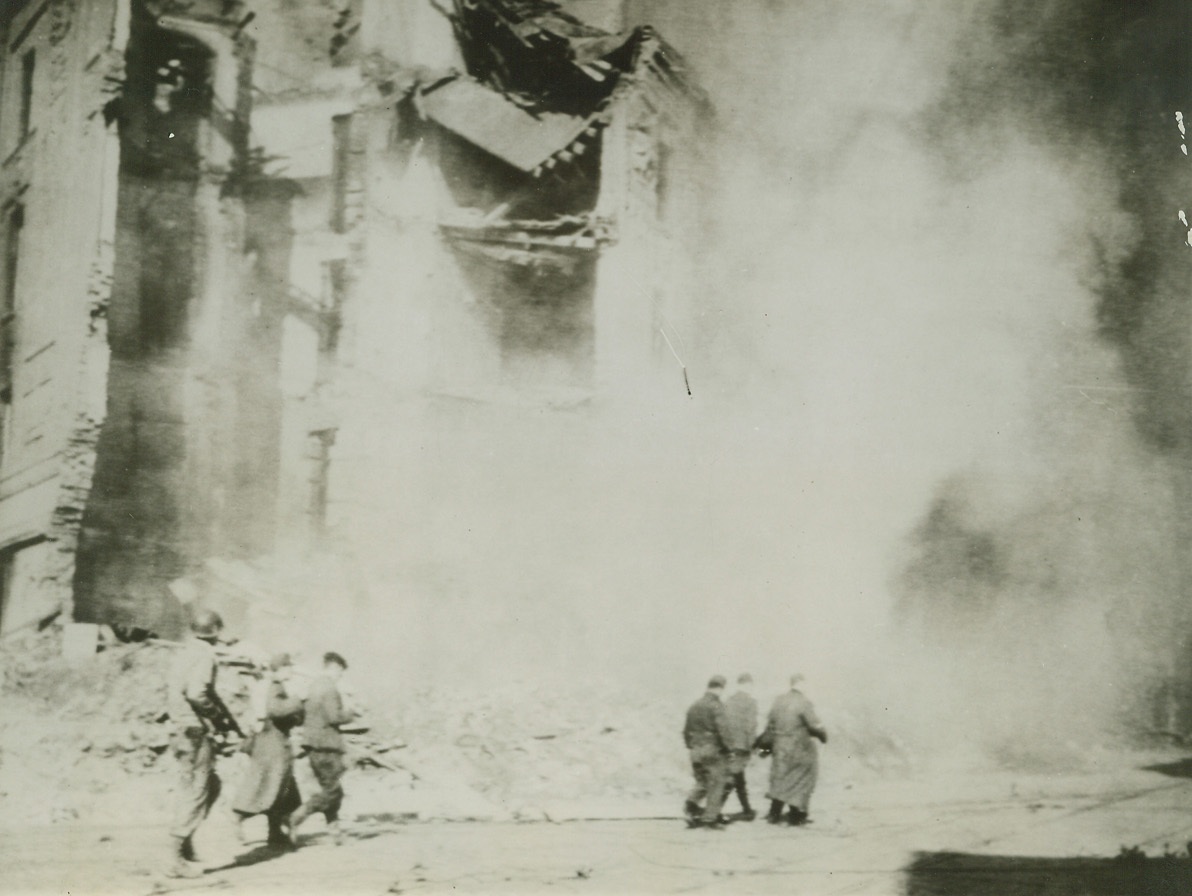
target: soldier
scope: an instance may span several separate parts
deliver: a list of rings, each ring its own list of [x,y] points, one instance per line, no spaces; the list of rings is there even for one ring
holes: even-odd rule
[[[214,646],[223,630],[222,618],[210,609],[195,613],[190,627],[192,636],[183,643],[173,662],[168,691],[168,712],[173,728],[171,747],[180,775],[172,828],[173,846],[168,875],[172,877],[199,877],[203,872],[194,851],[193,835],[219,796],[220,780],[215,770],[216,747],[215,736],[238,728],[237,724],[214,689],[216,658]]]
[[[768,797],[771,803],[767,821],[777,825],[782,819],[783,804],[789,805],[788,822],[793,825],[803,825],[809,822],[809,801],[817,781],[818,771],[818,750],[813,738],[827,744],[827,733],[817,717],[811,703],[798,688],[803,675],[792,675],[790,690],[776,698],[768,716],[767,725],[762,737],[772,751],[772,759]]]
[[[721,697],[727,682],[723,676],[716,675],[709,680],[706,693],[688,709],[683,734],[685,743],[690,752],[695,784],[687,799],[685,806],[689,827],[703,827],[721,831],[724,826],[720,813],[724,800],[727,775],[730,737],[728,723]],[[706,798],[706,803],[701,809],[700,802]]]
[[[750,759],[754,742],[757,736],[758,714],[757,700],[751,694],[753,679],[749,673],[742,673],[737,679],[738,689],[725,703],[725,712],[728,720],[730,736],[730,756],[728,760],[728,794],[736,792],[743,811],[736,817],[745,821],[754,821],[757,813],[752,809],[749,801],[745,771]]]
[[[312,683],[305,702],[304,742],[308,751],[311,768],[321,788],[289,817],[290,836],[294,836],[299,825],[313,813],[323,813],[336,844],[342,841],[338,818],[344,795],[341,780],[346,768],[343,757],[345,746],[339,727],[354,719],[359,713],[344,706],[338,686],[339,681],[347,667],[346,661],[337,653],[329,652],[324,655],[324,674]]]

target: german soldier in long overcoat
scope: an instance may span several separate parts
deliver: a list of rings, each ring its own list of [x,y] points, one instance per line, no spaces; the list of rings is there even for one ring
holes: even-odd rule
[[[800,826],[808,821],[809,801],[817,781],[818,771],[818,753],[815,739],[827,743],[827,734],[807,697],[797,687],[803,676],[796,675],[791,678],[791,690],[776,697],[768,716],[767,725],[762,737],[772,751],[772,761],[768,797],[771,801],[768,822],[779,823],[783,805],[789,805],[789,822]]]

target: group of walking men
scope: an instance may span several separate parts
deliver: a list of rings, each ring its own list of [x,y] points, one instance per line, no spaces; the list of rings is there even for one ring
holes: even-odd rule
[[[727,680],[718,674],[709,680],[706,693],[688,709],[683,734],[696,782],[684,805],[689,826],[720,829],[731,819],[751,821],[757,816],[749,801],[745,771],[754,751],[771,756],[768,821],[777,824],[785,819],[792,825],[806,824],[818,772],[817,740],[827,743],[827,735],[809,700],[797,689],[801,676],[792,676],[790,690],[774,699],[763,731],[758,735],[758,705],[752,694],[752,677],[746,673],[738,677],[738,690],[722,702]],[[337,684],[348,664],[339,654],[326,653],[321,677],[312,682],[304,697],[298,696],[290,656],[281,653],[271,660],[256,714],[257,726],[241,744],[250,761],[232,806],[240,821],[263,814],[268,824],[268,845],[293,849],[295,829],[312,814],[323,813],[335,840],[340,841],[338,818],[343,799],[344,741],[340,728],[356,717],[357,710],[345,707]],[[215,690],[217,660],[215,648],[223,629],[222,619],[214,611],[200,611],[191,622],[191,637],[179,648],[170,677],[168,713],[174,728],[170,745],[180,774],[173,825],[170,877],[196,877],[204,873],[194,851],[193,836],[219,797],[222,783],[216,772],[217,738],[240,727]],[[295,778],[291,732],[301,725],[305,747],[319,790],[302,802]],[[732,819],[720,814],[727,796],[736,793],[743,811]]]
[[[240,744],[249,759],[247,770],[231,805],[241,823],[255,815],[264,815],[268,824],[268,845],[293,849],[295,829],[310,815],[322,812],[337,843],[341,839],[337,820],[344,795],[341,780],[345,771],[343,735],[338,728],[354,719],[358,712],[344,706],[337,684],[348,663],[337,653],[324,654],[323,671],[300,699],[290,657],[282,653],[271,660],[256,709],[256,726]],[[180,774],[171,834],[173,841],[168,876],[197,877],[204,872],[194,852],[193,836],[220,795],[221,781],[216,772],[217,738],[231,731],[244,733],[215,690],[217,659],[215,649],[223,630],[222,618],[213,611],[199,611],[191,622],[191,637],[180,646],[170,677],[168,711],[173,727],[171,747]],[[303,802],[295,779],[291,731],[303,727],[304,744],[319,790]]]
[[[809,823],[809,802],[818,777],[818,750],[815,740],[827,743],[827,734],[810,701],[798,688],[802,675],[793,675],[789,690],[775,698],[762,733],[758,733],[758,703],[752,695],[752,677],[747,672],[739,675],[737,691],[726,700],[721,700],[727,684],[724,676],[716,675],[709,680],[705,694],[688,709],[683,734],[690,756],[695,782],[684,807],[689,826],[720,830],[731,820],[753,821],[757,816],[749,801],[745,772],[754,751],[772,757],[767,797],[770,801],[767,820],[774,825],[785,821],[797,827]],[[736,792],[742,812],[730,818],[721,814],[727,797]]]

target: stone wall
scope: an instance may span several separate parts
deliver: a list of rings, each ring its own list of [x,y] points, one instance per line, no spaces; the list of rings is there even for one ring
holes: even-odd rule
[[[121,73],[115,3],[98,0],[31,0],[8,19],[2,64],[4,97],[0,136],[0,207],[24,209],[15,276],[15,332],[11,404],[5,407],[0,464],[0,563],[11,569],[0,633],[8,633],[70,606],[77,524],[89,493],[95,443],[105,411],[103,396],[95,387],[104,382],[107,362],[105,314],[110,300],[116,148],[103,113],[113,81]],[[28,103],[28,130],[22,133],[23,65],[31,52],[32,91]]]

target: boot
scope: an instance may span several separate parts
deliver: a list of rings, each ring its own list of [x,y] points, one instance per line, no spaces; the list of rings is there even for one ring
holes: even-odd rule
[[[702,808],[694,801],[689,799],[685,801],[684,810],[684,814],[689,819],[699,817],[702,813]]]
[[[310,816],[310,812],[304,804],[288,816],[287,823],[291,838],[295,838],[298,826]]]
[[[268,818],[268,830],[267,845],[277,848],[287,850],[291,850],[295,848],[293,840],[280,818],[270,815]]]
[[[171,860],[165,874],[170,878],[197,878],[202,876],[204,872],[201,866],[186,858],[186,852],[193,851],[189,846],[189,838],[174,837],[171,852]]]
[[[742,811],[737,817],[741,820],[748,822],[753,821],[756,817],[756,813],[752,808],[745,788],[742,786],[738,791],[738,795],[741,803]]]
[[[189,862],[198,862],[199,860],[193,845],[193,835],[181,839],[182,843],[180,851],[183,858]]]
[[[328,822],[328,829],[333,843],[337,846],[343,845],[345,841],[345,835],[338,820]]]
[[[767,822],[771,824],[777,824],[781,822],[782,818],[782,810],[783,804],[781,801],[772,799],[767,817]]]

